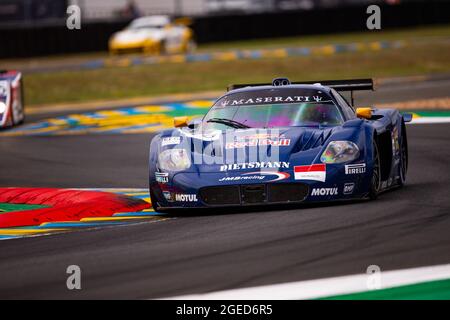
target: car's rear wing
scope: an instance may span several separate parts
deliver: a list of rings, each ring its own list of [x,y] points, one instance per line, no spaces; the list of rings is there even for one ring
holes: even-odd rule
[[[370,90],[374,90],[374,84],[373,79],[368,78],[364,79],[337,80],[325,80],[313,81],[291,82],[286,78],[276,78],[270,83],[243,84],[232,84],[227,87],[227,91],[248,87],[263,86],[284,86],[294,84],[294,85],[307,84],[316,84],[324,86],[330,87],[338,91],[351,91],[351,103],[353,106],[353,92],[355,91]]]

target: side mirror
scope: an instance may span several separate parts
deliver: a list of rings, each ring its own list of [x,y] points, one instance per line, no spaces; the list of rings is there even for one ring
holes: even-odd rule
[[[372,108],[368,107],[363,107],[359,108],[356,108],[356,115],[358,118],[371,119],[372,117]]]
[[[181,116],[179,117],[174,117],[174,127],[181,128],[179,127],[184,127],[188,126],[188,117],[186,116]]]
[[[413,114],[409,113],[403,113],[402,116],[405,123],[407,122],[411,122],[413,118]]]

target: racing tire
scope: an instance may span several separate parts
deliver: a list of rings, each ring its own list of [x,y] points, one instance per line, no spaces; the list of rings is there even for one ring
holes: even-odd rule
[[[11,128],[12,127],[19,125],[23,123],[25,119],[23,107],[22,105],[20,112],[15,115],[16,110],[11,109],[10,124]],[[21,114],[21,117],[20,115],[18,120],[16,117],[16,115],[18,115]]]
[[[21,78],[20,83],[20,89],[21,87],[20,94],[20,109],[15,116],[15,112],[18,110],[11,110],[12,124],[12,126],[20,125],[24,123],[25,119],[25,113],[24,96],[23,81]],[[16,119],[16,116],[17,114],[19,119]]]
[[[15,115],[14,114],[15,110],[11,110],[11,126],[16,126],[24,123],[25,119],[24,110],[23,106],[22,106],[20,111],[21,115],[19,119],[16,119]]]
[[[381,166],[379,153],[377,144],[374,140],[373,143],[373,171],[371,181],[371,183],[368,196],[371,200],[375,200],[376,199],[381,188]]]
[[[405,185],[408,166],[408,148],[407,143],[406,128],[404,122],[402,121],[401,137],[399,149],[400,149],[400,153],[399,174],[398,183],[399,187],[401,187]]]

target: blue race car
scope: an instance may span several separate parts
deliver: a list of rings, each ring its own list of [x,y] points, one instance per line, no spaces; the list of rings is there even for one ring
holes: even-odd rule
[[[217,100],[204,117],[188,121],[187,117],[174,118],[175,128],[163,131],[154,137],[151,143],[149,158],[149,190],[154,210],[161,212],[185,208],[208,208],[257,205],[320,202],[368,198],[375,199],[380,192],[396,187],[401,187],[405,182],[408,164],[408,148],[405,122],[411,121],[412,114],[401,114],[394,109],[353,108],[353,90],[373,90],[372,79],[340,80],[292,83],[287,78],[277,78],[270,84],[230,85],[228,92]],[[351,104],[341,94],[344,90],[351,92]]]

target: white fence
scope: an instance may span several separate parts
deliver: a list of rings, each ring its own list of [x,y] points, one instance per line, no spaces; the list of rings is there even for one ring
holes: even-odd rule
[[[141,15],[161,14],[178,15],[203,15],[206,11],[206,0],[135,0],[134,2]],[[125,8],[128,2],[127,0],[69,0],[69,4],[76,4],[80,6],[82,10],[84,19],[94,20],[97,19],[106,19],[115,17],[119,12]]]

